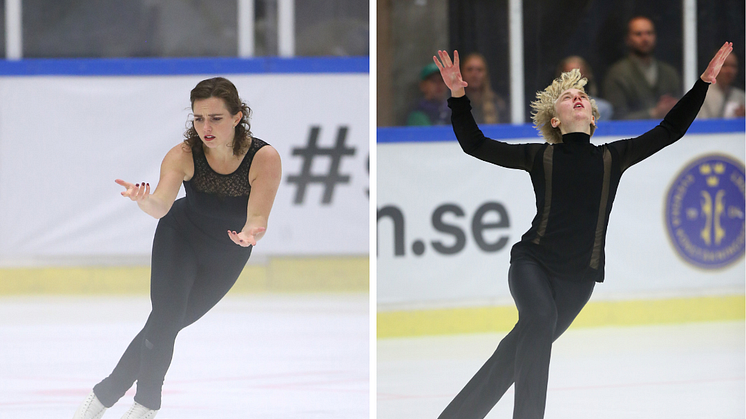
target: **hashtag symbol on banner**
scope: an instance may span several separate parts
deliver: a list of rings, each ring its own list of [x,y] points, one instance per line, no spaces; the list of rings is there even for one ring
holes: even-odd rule
[[[300,156],[303,160],[300,175],[289,175],[286,182],[297,185],[294,201],[296,205],[303,204],[306,191],[308,185],[315,183],[324,185],[324,193],[322,199],[322,204],[331,204],[334,189],[337,184],[346,184],[350,182],[350,175],[340,175],[339,169],[342,157],[355,155],[355,148],[344,147],[348,128],[342,125],[338,130],[334,147],[322,148],[317,145],[319,135],[321,128],[317,126],[313,126],[309,137],[307,146],[303,148],[295,147],[292,151],[292,156]],[[312,161],[318,156],[329,156],[331,161],[326,175],[311,174]]]

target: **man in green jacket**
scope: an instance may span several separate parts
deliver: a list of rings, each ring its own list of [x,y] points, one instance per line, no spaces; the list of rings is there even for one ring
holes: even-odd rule
[[[628,30],[625,41],[630,51],[628,56],[614,64],[608,72],[604,81],[604,98],[611,102],[615,119],[661,119],[673,106],[681,95],[682,84],[678,72],[671,65],[655,59],[653,55],[656,42],[656,36],[653,22],[648,17],[639,16],[631,18],[628,24]]]

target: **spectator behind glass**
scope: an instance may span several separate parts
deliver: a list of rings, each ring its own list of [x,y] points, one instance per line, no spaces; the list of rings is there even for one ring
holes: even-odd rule
[[[417,101],[408,115],[406,123],[410,126],[441,125],[450,124],[450,119],[451,113],[448,107],[446,94],[448,90],[442,79],[439,70],[434,62],[423,67],[420,73],[420,80],[419,87],[423,97]]]
[[[738,73],[738,57],[734,54],[730,54],[726,59],[716,79],[716,83],[709,87],[705,100],[698,116],[699,119],[714,118],[731,118],[744,117],[745,111],[746,94],[743,90],[733,86],[732,85]]]
[[[475,52],[466,56],[461,65],[461,71],[464,79],[468,84],[465,90],[472,106],[472,113],[477,123],[486,124],[506,123],[510,121],[510,117],[506,103],[491,87],[487,63],[484,57],[480,54]]]
[[[554,78],[560,77],[562,73],[569,72],[573,69],[577,68],[583,77],[587,78],[587,83],[585,86],[586,93],[594,99],[598,108],[600,116],[599,119],[606,120],[610,120],[613,115],[613,108],[610,102],[599,97],[598,90],[592,70],[588,63],[581,56],[568,56],[559,62]]]
[[[656,44],[656,36],[653,22],[647,17],[638,16],[631,19],[628,23],[628,30],[625,41],[629,51],[629,55],[613,65],[606,75],[603,85],[603,95],[613,106],[615,119],[662,119],[677,101],[677,97],[681,95],[681,83],[679,74],[672,66],[654,58],[653,54]]]

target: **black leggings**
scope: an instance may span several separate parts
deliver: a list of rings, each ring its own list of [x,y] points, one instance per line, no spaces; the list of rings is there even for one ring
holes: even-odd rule
[[[110,376],[95,386],[94,393],[107,408],[113,406],[137,380],[136,401],[149,409],[160,410],[162,385],[171,362],[176,336],[180,330],[198,320],[218,302],[232,287],[243,269],[251,253],[251,247],[226,247],[208,239],[195,228],[186,232],[182,228],[161,220],[157,227],[153,243],[151,270],[151,296],[152,310],[144,327],[130,344]]]
[[[569,326],[590,298],[595,283],[591,281],[577,282],[559,279],[548,275],[540,265],[531,261],[518,261],[511,264],[509,275],[510,290],[518,308],[519,320],[510,333],[502,340],[494,353],[441,414],[439,419],[454,418],[466,419],[484,418],[512,384],[515,383],[514,419],[542,419],[545,407],[551,349],[552,344]]]

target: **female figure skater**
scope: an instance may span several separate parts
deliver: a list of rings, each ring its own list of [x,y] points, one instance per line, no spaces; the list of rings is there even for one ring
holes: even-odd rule
[[[602,282],[604,277],[604,246],[609,214],[621,175],[625,170],[682,137],[699,111],[710,83],[714,83],[721,66],[732,49],[732,43],[725,42],[694,86],[675,106],[658,126],[638,137],[597,146],[589,143],[595,129],[598,111],[594,102],[584,91],[585,80],[577,69],[564,73],[543,91],[537,93],[537,100],[532,103],[534,124],[548,143],[542,144],[508,144],[486,138],[473,119],[464,89],[468,85],[461,77],[457,50],[452,63],[447,51],[438,51],[439,58],[433,57],[451,93],[452,124],[458,141],[466,153],[493,164],[528,171],[535,191],[537,212],[530,228],[512,249],[509,273],[509,285],[519,313],[519,320],[511,332],[502,340],[494,353],[441,414],[440,418],[484,418],[509,387],[515,382],[514,419],[541,419],[544,414],[552,343],[565,331],[589,299],[596,282]]]
[[[137,389],[134,404],[122,419],[153,418],[160,408],[163,381],[172,358],[175,338],[180,330],[198,320],[222,298],[234,284],[249,258],[252,248],[265,233],[270,212],[281,178],[281,160],[275,149],[251,134],[249,121],[250,109],[242,102],[234,85],[224,77],[200,81],[191,92],[190,98],[194,120],[185,133],[185,141],[169,150],[162,163],[159,182],[152,195],[149,183],[132,183],[115,180],[126,189],[120,194],[136,202],[145,213],[159,219],[153,242],[151,270],[151,293],[152,311],[143,329],[134,339],[109,377],[100,382],[76,412],[74,419],[100,419],[107,408],[115,404],[137,380]],[[182,182],[187,196],[175,201]]]

